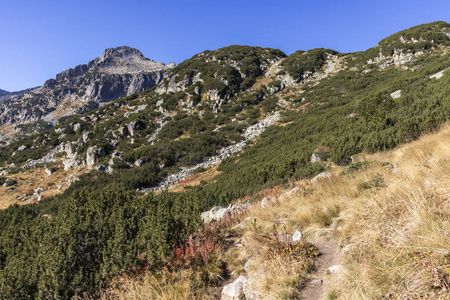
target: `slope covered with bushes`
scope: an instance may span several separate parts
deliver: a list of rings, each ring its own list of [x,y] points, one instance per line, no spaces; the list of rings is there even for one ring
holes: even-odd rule
[[[295,53],[287,57],[279,50],[242,46],[232,46],[214,51],[205,51],[177,66],[160,86],[140,94],[123,98],[89,113],[64,120],[57,127],[23,139],[1,149],[0,160],[6,164],[22,165],[30,159],[40,159],[58,145],[67,145],[55,158],[73,153],[79,159],[86,157],[89,148],[102,149],[102,155],[96,156],[95,165],[104,164],[111,167],[110,172],[90,171],[81,176],[60,195],[45,199],[38,204],[11,207],[0,212],[0,284],[4,298],[68,298],[86,293],[94,296],[116,276],[128,271],[133,272],[145,267],[158,269],[167,262],[178,245],[200,226],[200,213],[215,205],[226,205],[239,198],[246,196],[253,200],[262,189],[292,180],[308,178],[324,170],[328,164],[311,162],[312,153],[338,165],[350,164],[353,155],[363,152],[384,151],[416,139],[447,121],[450,115],[450,60],[444,36],[420,47],[423,53],[399,64],[383,65],[383,61],[369,63],[379,52],[372,49],[354,54],[338,54],[331,50],[318,49]],[[143,194],[136,190],[153,186],[183,166],[192,166],[215,153],[219,149],[243,139],[243,129],[275,111],[280,111],[282,116],[277,125],[268,128],[255,143],[250,143],[240,154],[229,157],[218,166],[220,173],[213,179],[179,193]],[[450,26],[445,23],[430,23],[402,32],[403,36],[414,37],[417,31],[423,40],[446,31]],[[320,80],[301,82],[303,74],[310,72],[322,72],[327,68],[329,55],[337,56],[339,68]],[[268,83],[281,80],[287,72],[300,82],[284,86],[281,91],[274,91]],[[440,71],[443,77],[432,77]],[[16,168],[14,172],[27,172]]]

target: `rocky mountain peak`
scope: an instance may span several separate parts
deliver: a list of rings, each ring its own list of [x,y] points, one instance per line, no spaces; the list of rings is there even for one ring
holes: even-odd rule
[[[122,47],[112,48],[106,48],[101,57],[101,60],[104,61],[111,59],[118,58],[130,60],[139,59],[145,60],[146,59],[143,55],[142,52],[137,49],[126,46],[120,46]]]
[[[0,125],[11,124],[20,124],[38,121],[42,119],[51,126],[56,124],[61,117],[87,112],[99,106],[94,102],[109,102],[118,98],[141,92],[150,89],[161,82],[169,69],[173,68],[175,64],[166,64],[148,59],[139,50],[126,46],[106,49],[101,56],[94,59],[85,64],[81,64],[57,74],[55,78],[47,80],[41,88],[36,88],[27,93],[22,92],[12,93],[0,90]],[[12,100],[13,96],[18,96]]]
[[[79,65],[64,71],[56,75],[56,81],[61,82],[73,78],[81,76],[89,72],[101,73],[110,75],[115,74],[121,75],[126,74],[134,74],[152,72],[154,72],[163,70],[174,67],[170,64],[166,66],[164,63],[154,61],[147,58],[137,49],[126,46],[120,46],[122,47],[108,48],[102,53],[101,57],[97,57],[86,64]]]
[[[164,63],[156,62],[147,58],[137,49],[125,46],[114,48],[109,48],[104,51],[101,57],[96,59],[88,64],[89,69],[94,69],[99,72],[109,74],[132,74],[146,72],[152,72],[167,69],[168,67]]]

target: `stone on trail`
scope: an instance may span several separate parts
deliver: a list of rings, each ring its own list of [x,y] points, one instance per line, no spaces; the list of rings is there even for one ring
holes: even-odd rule
[[[240,275],[234,282],[224,286],[224,287],[222,291],[222,300],[238,300],[243,293],[243,287],[247,280],[244,276]]]

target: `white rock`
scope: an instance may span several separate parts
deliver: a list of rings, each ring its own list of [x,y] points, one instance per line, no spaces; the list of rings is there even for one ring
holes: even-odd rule
[[[91,146],[93,147],[89,147],[86,152],[86,163],[88,168],[91,169],[92,169],[97,157],[101,157],[105,155],[106,154],[103,148],[100,148],[96,146]]]
[[[322,180],[331,178],[333,175],[332,173],[328,172],[323,172],[317,175],[313,178],[311,180],[311,185],[315,186],[318,182]]]
[[[77,142],[69,142],[64,145],[64,150],[66,153],[67,158],[74,158],[76,156],[76,152]]]
[[[271,199],[272,198],[266,197],[265,198],[261,200],[261,205],[263,208],[268,206],[269,203]]]
[[[248,281],[245,277],[241,275],[234,282],[224,286],[224,287],[222,291],[222,300],[238,300],[243,292],[243,285]]]
[[[38,188],[36,189],[35,190],[33,195],[35,196],[38,195],[43,191],[45,190],[42,188]]]
[[[24,145],[20,146],[17,150],[18,152],[19,150],[19,152],[24,150],[28,148],[28,146]]]
[[[140,167],[144,164],[143,160],[139,159],[135,161],[134,164],[136,167]]]
[[[317,154],[313,153],[311,156],[311,163],[313,163],[320,162],[321,160],[321,159]]]
[[[327,273],[328,272],[331,274],[340,272],[343,268],[343,266],[341,265],[334,265],[330,267],[327,269]]]
[[[302,233],[298,230],[296,230],[293,235],[292,238],[293,242],[297,242],[301,240],[302,236]]]
[[[95,170],[100,171],[106,171],[106,166],[102,164],[98,165],[95,167]]]
[[[85,132],[84,134],[83,132],[82,139],[84,143],[87,143],[89,140],[89,136],[93,133],[91,132]]]
[[[80,161],[79,163],[76,158],[72,158],[64,160],[62,162],[64,166],[64,170],[66,171],[72,168],[76,167],[80,165]]]
[[[76,133],[77,132],[81,129],[82,129],[82,124],[78,123],[76,123],[75,125],[74,123],[73,129]]]
[[[219,206],[216,206],[211,209],[211,210],[204,212],[201,214],[201,218],[205,223],[214,220],[218,220],[222,219],[229,210],[230,209]]]
[[[264,273],[265,272],[261,270],[261,271],[254,273],[251,278],[249,277],[243,284],[243,290],[245,297],[246,300],[255,300],[264,298],[262,296],[255,288],[260,282]]]
[[[394,92],[389,95],[394,99],[400,98],[402,94],[402,91],[400,90],[398,90]]]
[[[428,77],[431,79],[435,78],[436,79],[441,79],[439,78],[443,77],[444,73],[445,70],[441,70],[441,71],[437,73],[430,76]]]

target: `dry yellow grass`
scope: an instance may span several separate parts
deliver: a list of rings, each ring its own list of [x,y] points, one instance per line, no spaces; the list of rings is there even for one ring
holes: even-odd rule
[[[102,295],[101,299],[105,300],[107,299],[128,300],[132,299],[139,300],[155,299],[162,300],[182,300],[195,299],[194,295],[192,292],[192,283],[185,272],[180,272],[175,279],[171,274],[162,273],[157,275],[157,277],[149,273],[139,278],[126,278],[114,289],[110,289]]]
[[[5,174],[4,176],[12,179],[18,182],[16,185],[9,187],[4,187],[0,186],[0,209],[5,209],[11,205],[15,204],[22,205],[36,202],[37,196],[33,196],[34,192],[36,188],[42,188],[45,190],[40,194],[45,198],[61,193],[67,188],[72,180],[86,171],[85,169],[78,169],[70,171],[64,171],[62,165],[58,165],[59,169],[54,173],[49,176],[45,171],[46,167],[42,166],[28,169],[15,174]],[[19,202],[18,197],[25,197],[29,200]]]
[[[245,244],[235,256],[242,262],[252,259],[258,270],[264,270],[264,276],[260,281],[261,298],[274,299],[296,294],[292,289],[305,277],[305,270],[293,272],[283,272],[291,262],[278,262],[275,268],[268,264],[264,256],[270,246],[268,239],[252,230],[250,223],[255,223],[262,232],[271,232],[274,227],[290,233],[298,229],[311,241],[334,239],[339,240],[341,248],[348,245],[346,254],[341,258],[346,270],[345,275],[336,279],[329,292],[330,298],[349,299],[397,298],[412,299],[420,297],[442,299],[450,299],[448,292],[450,273],[450,126],[445,126],[440,132],[426,136],[419,140],[384,154],[362,155],[358,159],[373,162],[367,170],[361,170],[349,175],[336,177],[323,181],[315,187],[303,186],[298,193],[285,193],[278,198],[274,190],[272,205],[263,208],[256,206],[250,210],[246,228],[243,233]],[[389,161],[395,168],[382,165]],[[290,286],[283,285],[284,282],[292,282]],[[340,168],[332,168],[333,173]]]
[[[233,245],[222,255],[235,278],[241,273],[253,279],[253,289],[259,292],[258,299],[292,299],[298,296],[299,287],[314,267],[309,260],[294,260],[287,256],[267,256],[274,246],[298,229],[302,232],[304,241],[338,241],[340,247],[348,246],[340,254],[340,262],[345,266],[341,276],[330,276],[332,281],[328,291],[328,299],[449,299],[450,265],[450,125],[446,125],[437,133],[426,136],[419,140],[386,153],[358,155],[358,160],[373,162],[365,169],[357,170],[347,175],[338,175],[342,167],[331,167],[330,171],[337,175],[313,185],[305,181],[294,183],[300,188],[295,192],[289,192],[293,185],[284,189],[277,187],[263,194],[272,198],[264,208],[259,202],[253,204],[248,211],[243,222],[227,231],[233,238]],[[174,280],[160,279],[155,281],[153,275],[148,274],[145,280],[131,280],[115,294],[117,299],[193,299],[193,283],[189,281],[189,277],[180,273]],[[385,166],[387,161],[395,167]],[[145,298],[141,295],[152,295]]]
[[[341,217],[343,221],[340,232],[343,245],[350,244],[351,251],[346,255],[347,277],[334,285],[334,293],[341,299],[387,298],[416,299],[420,298],[433,299],[449,299],[450,255],[450,127],[446,125],[439,133],[426,136],[418,141],[405,145],[394,151],[384,154],[366,155],[361,158],[380,162],[389,161],[397,167],[385,175],[386,187],[376,192],[362,193],[353,201],[348,201]]]

